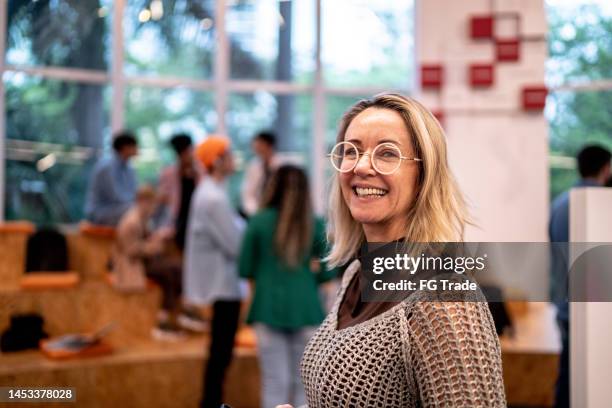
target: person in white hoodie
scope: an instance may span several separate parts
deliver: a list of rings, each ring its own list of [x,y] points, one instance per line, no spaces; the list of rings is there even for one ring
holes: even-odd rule
[[[195,155],[207,172],[193,194],[187,230],[183,283],[184,298],[191,304],[212,307],[211,338],[208,360],[206,366],[201,407],[219,407],[222,401],[222,388],[226,370],[231,361],[234,341],[239,321],[241,293],[237,267],[237,260],[245,223],[231,205],[226,186],[226,180],[234,171],[234,162],[229,139],[219,136],[211,136],[195,148]]]

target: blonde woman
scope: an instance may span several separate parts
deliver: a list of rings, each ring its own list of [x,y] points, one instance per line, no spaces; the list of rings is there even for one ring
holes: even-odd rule
[[[330,200],[330,231],[333,237],[328,262],[331,267],[348,264],[334,307],[306,347],[301,364],[301,371],[309,408],[338,407],[506,407],[502,376],[500,346],[486,302],[439,302],[418,291],[401,302],[362,302],[360,295],[360,262],[356,257],[363,242],[452,242],[461,241],[467,217],[464,201],[448,167],[444,134],[439,124],[429,111],[416,101],[396,94],[382,94],[355,104],[344,116],[338,133],[337,144],[331,156],[337,172]]]

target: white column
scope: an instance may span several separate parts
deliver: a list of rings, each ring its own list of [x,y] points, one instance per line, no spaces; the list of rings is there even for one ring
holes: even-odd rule
[[[322,72],[321,51],[322,26],[321,21],[321,0],[316,0],[316,43],[315,56],[316,68],[314,80],[313,99],[313,129],[311,178],[312,182],[313,203],[315,210],[318,214],[322,214],[325,207],[325,183],[324,179],[325,171],[324,153],[325,149],[325,130],[326,123],[325,100],[324,88]]]
[[[217,116],[217,127],[216,132],[220,134],[227,134],[226,116],[228,99],[228,84],[230,57],[230,45],[228,39],[225,23],[226,7],[225,0],[216,0],[215,7],[215,34],[217,39],[216,44],[217,48],[215,57],[214,72],[215,105]]]
[[[125,0],[115,0],[114,7],[112,33],[112,69],[111,74],[112,96],[111,119],[111,128],[113,133],[121,130],[124,126],[124,111],[125,85],[123,72],[124,60],[123,18],[125,6]]]
[[[610,366],[612,361],[612,325],[609,320],[612,315],[612,302],[570,302],[570,394],[572,407],[596,408],[610,406],[609,379]],[[612,199],[612,188],[580,188],[570,191],[570,241],[584,243],[612,243],[612,215],[608,207]],[[607,289],[601,287],[609,285],[599,280],[600,289],[605,294]],[[570,253],[570,261],[574,260],[578,254]]]

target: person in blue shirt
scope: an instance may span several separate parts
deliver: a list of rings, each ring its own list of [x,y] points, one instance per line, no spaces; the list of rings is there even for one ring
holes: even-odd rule
[[[557,309],[557,322],[561,333],[562,347],[559,365],[559,371],[555,394],[555,408],[569,407],[569,315],[568,292],[569,250],[568,246],[569,238],[569,206],[570,202],[569,191],[565,191],[553,200],[549,225],[549,238],[551,243],[551,279],[550,292],[551,298]],[[610,167],[611,153],[605,148],[595,145],[590,145],[583,148],[577,155],[577,160],[580,179],[573,188],[604,186],[610,175]]]
[[[138,145],[136,137],[128,130],[117,134],[113,140],[113,153],[112,157],[100,160],[94,167],[90,182],[86,200],[85,213],[86,219],[95,224],[116,226],[122,216],[134,202],[137,186],[136,174],[130,164],[130,159],[138,154]]]

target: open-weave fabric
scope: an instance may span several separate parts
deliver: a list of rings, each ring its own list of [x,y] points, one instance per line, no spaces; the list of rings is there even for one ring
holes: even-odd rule
[[[506,407],[503,384],[500,347],[490,312],[485,302],[437,302],[428,300],[428,294],[419,291],[403,302],[367,321],[341,330],[337,330],[337,313],[348,284],[361,267],[359,261],[355,261],[347,268],[334,307],[306,347],[301,368],[309,408],[352,407],[372,408],[419,407]]]

